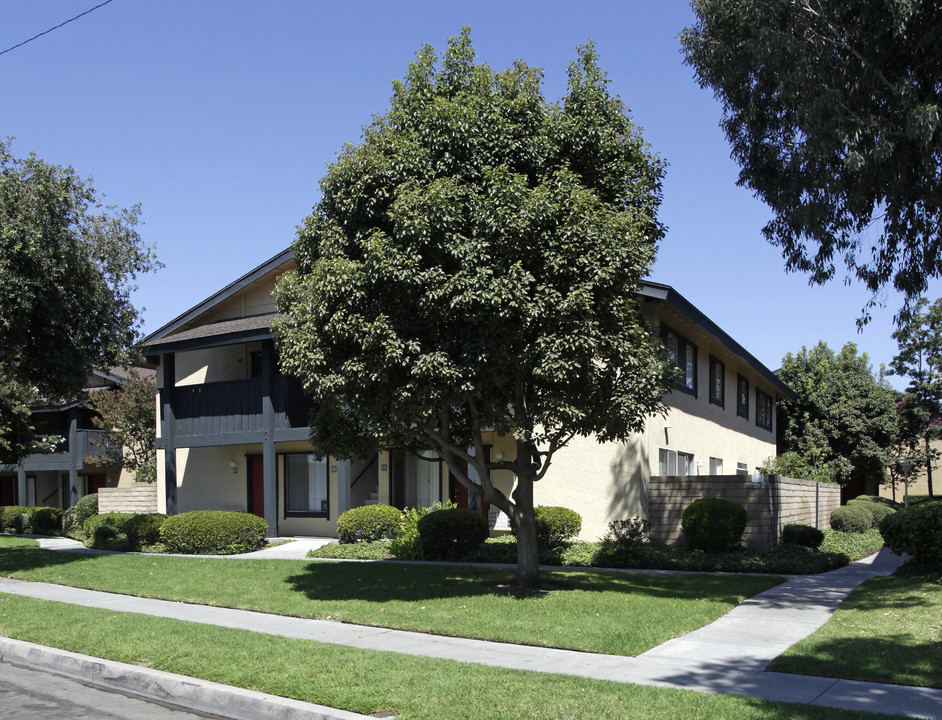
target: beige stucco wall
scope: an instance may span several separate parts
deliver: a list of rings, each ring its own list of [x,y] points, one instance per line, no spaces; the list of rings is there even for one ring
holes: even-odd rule
[[[175,368],[177,386],[195,385],[204,383],[243,379],[249,377],[249,356],[251,352],[262,350],[261,342],[256,342],[199,350],[176,353]]]

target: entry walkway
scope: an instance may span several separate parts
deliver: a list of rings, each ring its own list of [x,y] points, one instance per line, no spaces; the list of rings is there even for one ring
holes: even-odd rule
[[[715,622],[633,658],[441,636],[134,597],[48,584],[0,578],[0,592],[89,606],[223,626],[326,643],[504,667],[630,683],[729,694],[942,720],[942,690],[764,672],[765,665],[782,651],[820,627],[850,590],[870,577],[888,574],[900,563],[899,558],[884,550],[879,554],[833,572],[812,576],[798,576],[745,602]]]

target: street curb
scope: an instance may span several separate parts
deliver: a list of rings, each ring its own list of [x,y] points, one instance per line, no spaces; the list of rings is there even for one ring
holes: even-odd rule
[[[373,720],[368,716],[167,672],[135,666],[8,638],[0,638],[0,661],[54,673],[95,686],[197,711],[220,715],[237,720]]]

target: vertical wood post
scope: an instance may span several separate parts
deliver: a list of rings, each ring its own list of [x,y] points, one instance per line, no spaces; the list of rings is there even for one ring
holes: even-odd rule
[[[80,492],[78,486],[78,470],[80,459],[78,456],[79,452],[78,443],[77,426],[78,412],[75,407],[70,411],[69,418],[69,434],[68,438],[69,450],[69,497],[68,506],[71,507],[75,506],[80,497]]]
[[[275,415],[273,403],[275,368],[273,340],[266,340],[262,346],[262,411],[263,433],[263,474],[264,518],[268,526],[269,537],[278,537],[277,482],[277,460],[274,437],[275,433]]]
[[[162,375],[162,386],[160,390],[161,420],[161,437],[165,441],[164,462],[164,471],[166,507],[166,515],[174,515],[177,511],[177,475],[175,433],[175,414],[173,404],[173,390],[175,383],[175,356],[173,352],[165,354],[161,357]]]

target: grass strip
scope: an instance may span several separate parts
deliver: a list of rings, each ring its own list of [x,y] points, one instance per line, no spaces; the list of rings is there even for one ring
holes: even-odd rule
[[[929,687],[942,688],[942,578],[895,576],[869,579],[853,591],[824,626],[774,660],[769,669],[775,671]]]
[[[794,704],[544,674],[321,644],[310,641],[274,637],[243,631],[0,594],[0,633],[17,639],[366,714],[388,711],[402,720],[495,720],[509,718],[550,717],[568,720],[596,720],[600,718],[644,718],[648,720],[682,720],[708,717],[712,720],[844,720],[886,717],[881,715]]]
[[[19,546],[7,547],[8,538],[0,538],[0,575],[139,596],[455,636],[622,655],[636,655],[671,638],[712,622],[743,600],[782,581],[775,577],[631,574],[627,573],[556,572],[543,574],[543,585],[557,589],[536,595],[520,596],[509,589],[514,581],[513,571],[452,566],[370,563],[301,563],[296,561],[174,557],[150,555],[92,555],[63,553]]]

